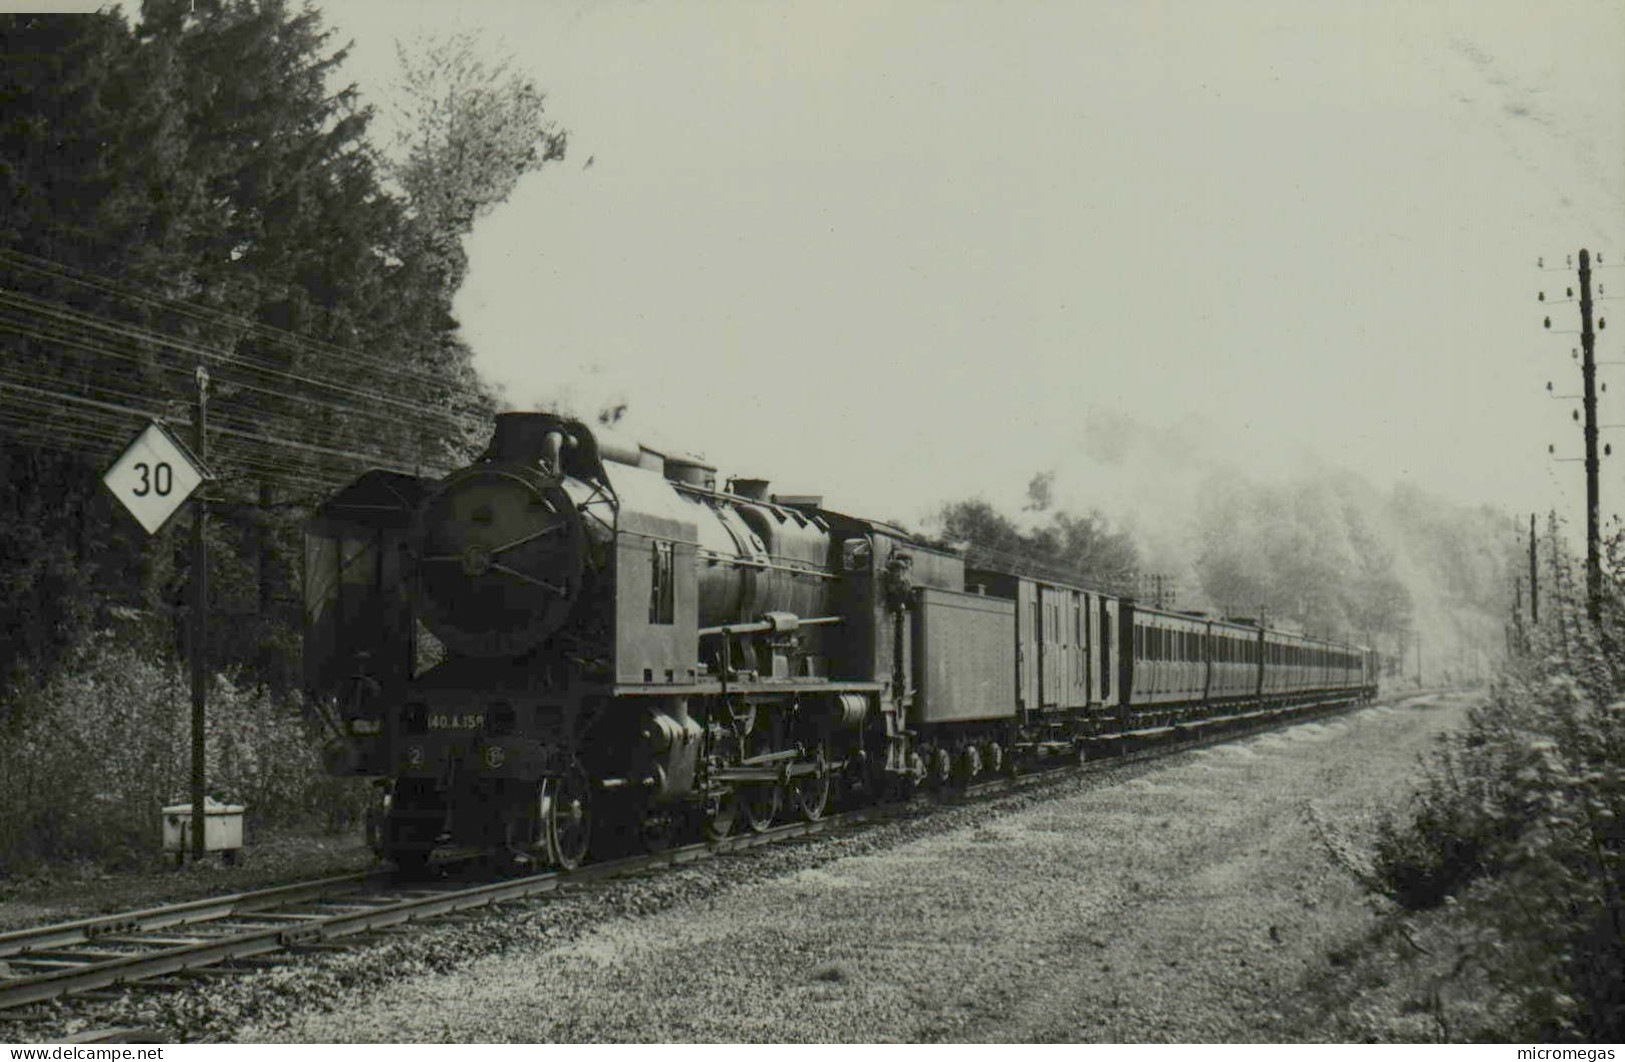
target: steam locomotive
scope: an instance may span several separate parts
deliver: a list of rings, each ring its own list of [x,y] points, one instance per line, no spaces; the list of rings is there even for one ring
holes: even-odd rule
[[[960,784],[1046,754],[1073,756],[1246,718],[1373,697],[1378,663],[1370,650],[1237,621],[1146,607],[1127,597],[1004,571],[980,570],[895,526],[826,509],[819,498],[772,495],[765,480],[736,479],[718,488],[715,468],[692,456],[663,453],[557,414],[500,414],[488,450],[472,464],[436,481],[375,469],[322,504],[306,529],[305,677],[309,693],[327,707],[340,738],[329,749],[329,771],[377,778],[385,795],[375,843],[399,867],[418,868],[445,852],[503,854],[524,863],[574,868],[590,857],[667,843],[688,830],[716,839],[739,827],[762,832],[783,816],[819,819],[838,798],[859,802],[903,786]]]

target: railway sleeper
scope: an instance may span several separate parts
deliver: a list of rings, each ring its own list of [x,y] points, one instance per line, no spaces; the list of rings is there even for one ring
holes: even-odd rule
[[[277,953],[269,953],[261,955],[243,956],[229,960],[225,965],[229,968],[260,969],[271,969],[283,967],[297,961],[294,956]]]
[[[291,928],[278,934],[277,941],[285,947],[303,946],[322,941],[325,935],[322,927],[317,924],[306,927]]]
[[[314,940],[303,942],[290,946],[289,950],[297,954],[322,954],[347,952],[352,951],[358,946],[363,945],[367,942],[358,938],[343,941],[331,940]]]

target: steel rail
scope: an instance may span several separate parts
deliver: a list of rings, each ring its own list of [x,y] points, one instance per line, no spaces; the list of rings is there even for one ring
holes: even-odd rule
[[[20,958],[30,953],[89,943],[100,937],[141,932],[250,914],[255,911],[315,900],[356,890],[380,876],[374,870],[356,873],[114,914],[92,917],[61,923],[0,933],[0,959]]]
[[[95,957],[92,961],[0,982],[0,1011],[74,994],[126,984],[325,941],[408,922],[553,891],[559,887],[637,873],[659,866],[692,861],[723,852],[741,850],[825,830],[844,821],[840,815],[814,821],[789,823],[758,834],[745,834],[591,865],[570,873],[556,871],[462,888],[327,914],[300,915],[296,924],[253,928],[219,938],[170,945],[151,952]],[[216,916],[252,919],[269,907],[286,906],[354,893],[363,903],[367,897],[357,889],[321,892],[317,887],[338,883],[360,885],[368,874],[156,909],[173,926],[185,915],[175,909],[235,912]],[[71,936],[88,925],[117,926],[127,933],[141,911],[15,933],[8,936],[81,942],[89,938]],[[247,897],[260,897],[282,894],[282,901],[245,910],[237,905]],[[311,894],[305,900],[288,899],[303,889]],[[24,962],[29,952],[16,952],[12,957]],[[151,921],[135,930],[159,928]],[[33,954],[48,951],[36,945]]]
[[[155,951],[116,955],[82,953],[87,961],[0,982],[0,1012],[35,1003],[300,947],[318,946],[332,939],[555,891],[562,887],[620,877],[851,826],[896,817],[920,806],[910,798],[725,837],[593,864],[571,872],[553,871],[400,899],[369,898],[362,888],[373,881],[385,885],[385,892],[419,891],[378,872],[367,872],[0,934],[0,956],[27,963],[29,955],[172,926],[237,919],[283,920],[282,925],[252,927],[220,938],[172,943]],[[1062,770],[1040,770],[943,790],[956,805],[968,799],[1003,795],[1070,776],[1069,766],[1102,769],[1217,743],[1316,715],[1357,707],[1361,702],[1338,701],[1302,704],[1192,724],[1175,724],[1133,732],[1125,737],[1155,738],[1173,730],[1186,739],[1070,764],[1061,755],[1048,758],[1063,762]],[[352,893],[359,902],[335,913],[274,914],[275,908],[323,902]]]

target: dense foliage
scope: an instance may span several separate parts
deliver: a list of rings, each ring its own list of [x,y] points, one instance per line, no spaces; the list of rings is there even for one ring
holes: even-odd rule
[[[311,764],[320,740],[289,714],[287,695],[298,688],[301,529],[314,501],[376,462],[432,473],[459,463],[483,443],[497,399],[477,375],[451,306],[466,269],[460,246],[474,217],[501,202],[524,174],[562,156],[564,136],[542,119],[542,96],[526,79],[481,64],[466,40],[446,45],[455,79],[414,101],[427,125],[398,162],[371,140],[373,112],[339,76],[345,59],[314,7],[283,0],[144,0],[132,14],[0,15],[0,370],[0,783],[10,816],[0,840],[0,868],[48,853],[117,861],[125,839],[154,837],[157,807],[184,794],[187,751],[171,725],[187,697],[173,689],[175,662],[191,656],[187,517],[148,537],[101,487],[100,474],[151,414],[189,435],[197,365],[210,368],[209,460],[220,478],[209,486],[210,670],[224,672],[211,696],[211,793],[248,800],[261,818],[294,814],[322,789]],[[479,166],[504,151],[500,180]]]
[[[1383,651],[1394,664],[1414,654],[1416,633],[1424,633],[1434,664],[1430,671],[1439,678],[1459,653],[1500,651],[1511,576],[1516,569],[1516,542],[1505,515],[1488,507],[1462,507],[1403,484],[1379,492],[1355,475],[1324,467],[1292,480],[1267,485],[1233,476],[1213,479],[1196,508],[1193,571],[1202,596],[1215,611],[1236,615],[1264,614],[1314,633],[1345,636]]]
[[[1521,650],[1461,731],[1441,741],[1409,806],[1382,823],[1374,858],[1380,888],[1407,910],[1419,911],[1445,903],[1459,904],[1476,932],[1464,959],[1512,1000],[1516,1026],[1487,1031],[1495,1040],[1572,1039],[1611,1043],[1625,1039],[1625,621],[1625,571],[1616,566],[1599,628],[1587,622],[1562,559],[1558,557],[1556,586],[1547,593],[1542,626],[1521,632]]]
[[[936,516],[941,531],[932,539],[937,545],[964,550],[968,565],[1082,582],[1106,590],[1120,592],[1130,585],[1139,567],[1139,554],[1131,538],[1124,532],[1112,530],[1103,514],[1095,513],[1080,516],[1061,510],[1052,510],[1050,495],[1051,474],[1039,473],[1029,484],[1027,510],[1044,516],[1043,520],[1027,529],[983,499],[967,499],[945,505]]]
[[[487,87],[465,41],[459,93],[484,102],[441,117],[416,143],[403,172],[434,171],[439,181],[393,182],[394,164],[368,139],[373,113],[338,76],[344,59],[314,9],[279,0],[145,0],[133,20],[118,14],[0,17],[0,286],[10,301],[0,308],[0,345],[8,384],[0,413],[0,697],[52,672],[90,633],[114,624],[152,646],[173,646],[186,625],[184,518],[149,540],[105,494],[97,478],[142,419],[49,396],[67,393],[190,418],[194,359],[142,337],[213,350],[209,451],[222,480],[213,485],[211,656],[284,689],[296,681],[299,528],[320,491],[366,467],[344,451],[384,454],[410,468],[447,468],[480,443],[464,426],[487,427],[495,398],[477,376],[450,307],[465,270],[457,248],[470,220],[442,208],[465,193],[489,210],[523,174],[562,154],[563,136],[541,119],[541,94],[520,77]],[[501,144],[512,156],[500,187],[473,171],[436,164],[471,143]],[[303,385],[317,375],[331,384],[317,393]]]
[[[76,651],[54,677],[22,694],[23,708],[0,744],[0,805],[8,810],[0,820],[0,876],[46,863],[85,862],[114,867],[140,866],[155,859],[158,809],[186,793],[190,756],[190,696],[187,676],[176,666],[156,661],[153,654],[98,639]],[[231,675],[221,675],[213,685],[207,722],[206,757],[211,796],[248,806],[252,822],[310,821],[314,817],[358,817],[365,799],[365,785],[325,775],[321,768],[321,736],[293,700],[278,698]]]

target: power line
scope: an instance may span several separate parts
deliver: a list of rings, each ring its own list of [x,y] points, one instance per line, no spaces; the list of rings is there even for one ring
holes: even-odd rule
[[[111,321],[58,304],[0,289],[0,304],[44,316],[60,324],[76,325],[92,333],[162,346],[200,361],[233,366],[397,409],[404,412],[454,423],[459,423],[453,414],[378,392],[362,391],[336,381],[257,363],[253,360],[198,343],[135,326]]]
[[[404,378],[435,385],[446,383],[445,376],[404,365],[400,362],[303,336],[241,315],[168,297],[116,280],[23,252],[0,249],[0,260],[27,271],[64,281],[147,306],[168,310],[201,322],[227,326],[302,352],[334,356]]]

